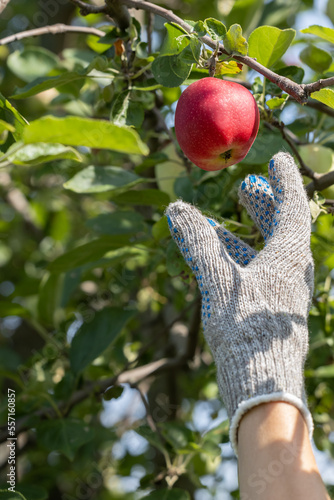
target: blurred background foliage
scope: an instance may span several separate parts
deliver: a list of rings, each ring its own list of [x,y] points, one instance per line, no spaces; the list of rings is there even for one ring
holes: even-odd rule
[[[299,153],[304,162],[318,173],[333,170],[334,129],[333,108],[297,104],[285,96],[280,89],[244,65],[236,78],[249,86],[262,108],[260,134],[244,162],[219,172],[205,172],[193,166],[182,156],[174,137],[173,116],[181,88],[158,83],[151,71],[165,37],[164,19],[141,11],[131,11],[132,25],[122,32],[102,14],[83,17],[69,0],[11,1],[0,17],[1,39],[21,31],[59,23],[97,28],[107,33],[103,41],[91,34],[69,33],[31,37],[0,47],[1,119],[0,196],[0,355],[2,440],[0,489],[7,490],[7,387],[16,390],[17,470],[17,496],[1,492],[1,498],[53,499],[138,499],[146,495],[148,499],[199,500],[238,498],[236,460],[229,445],[226,413],[218,394],[212,357],[203,339],[200,323],[200,303],[194,278],[171,240],[163,213],[167,204],[180,196],[218,219],[258,249],[263,244],[258,230],[238,203],[237,190],[242,178],[252,172],[266,174],[268,159],[280,149]],[[297,31],[316,23],[333,28],[334,2],[305,0],[222,0],[202,2],[195,0],[156,2],[185,19],[196,21],[214,17],[228,26],[240,23],[246,38],[259,26],[270,25],[281,29],[296,28],[296,38],[270,68],[304,84],[334,75],[332,43]],[[315,197],[312,246],[316,267],[316,286],[310,318],[310,352],[305,372],[309,402],[315,423],[314,439],[321,471],[328,486],[333,485],[334,431],[334,293],[333,289],[334,231],[330,200],[334,200],[334,185]],[[283,120],[291,142],[286,142],[275,122]],[[185,84],[205,74],[193,69]],[[90,119],[100,119],[96,131]],[[114,124],[122,128],[118,136]]]

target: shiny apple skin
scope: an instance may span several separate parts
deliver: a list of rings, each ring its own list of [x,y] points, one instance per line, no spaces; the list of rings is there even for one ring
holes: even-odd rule
[[[178,102],[175,115],[175,131],[178,142],[183,152],[195,165],[204,170],[211,171],[220,170],[239,162],[246,156],[256,137],[258,131],[260,119],[258,107],[252,94],[244,87],[238,83],[226,81],[217,78],[207,77],[190,84],[181,95]]]

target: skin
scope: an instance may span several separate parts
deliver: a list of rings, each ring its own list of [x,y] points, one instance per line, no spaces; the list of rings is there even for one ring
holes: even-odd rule
[[[177,139],[181,148],[187,157],[201,169],[211,171],[220,170],[241,161],[247,154],[257,134],[259,125],[259,112],[255,101],[251,93],[241,85],[233,82],[224,81],[216,78],[209,77],[197,81],[190,85],[182,94],[178,102],[175,117],[175,130]]]
[[[271,402],[256,406],[247,413],[241,420],[238,432],[239,478],[241,500],[330,500],[317,467],[311,445],[306,424],[299,410],[294,406],[284,402]]]

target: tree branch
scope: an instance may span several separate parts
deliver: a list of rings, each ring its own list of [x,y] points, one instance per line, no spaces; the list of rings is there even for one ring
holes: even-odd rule
[[[184,356],[177,358],[164,358],[127,371],[123,371],[116,375],[100,381],[89,382],[84,388],[74,393],[68,402],[63,402],[58,406],[58,410],[66,416],[71,410],[75,406],[93,394],[97,395],[101,395],[111,386],[117,384],[126,383],[135,384],[150,376],[159,374],[169,370],[174,370],[178,368],[187,368],[187,360]],[[33,416],[41,419],[56,417],[56,410],[50,407],[45,407],[35,412]],[[28,424],[30,415],[17,419],[16,426],[16,433],[17,437],[22,432],[29,429]],[[8,431],[6,425],[1,429],[0,436],[0,443],[5,441],[8,436]]]
[[[130,15],[127,9],[123,3],[118,0],[105,0],[108,14],[116,23],[119,27],[119,28],[123,30],[127,29],[130,25],[131,19]]]
[[[303,85],[304,89],[304,91],[309,94],[308,95],[312,93],[320,90],[326,87],[334,85],[334,77],[332,77],[325,79],[321,79],[315,82]]]
[[[245,64],[260,73],[274,83],[280,88],[295,98],[299,102],[303,104],[307,101],[307,96],[302,86],[285,77],[278,75],[248,56],[232,56],[237,60]],[[167,21],[177,23],[189,33],[192,31],[192,27],[172,12],[172,11],[143,0],[121,0],[123,4],[129,7],[149,11],[166,19]],[[214,49],[217,49],[217,42],[213,40],[208,36],[201,37],[202,42]],[[230,55],[225,49],[221,42],[219,45],[219,52]]]
[[[319,101],[312,99],[308,99],[307,104],[307,106],[317,110],[326,114],[332,117],[334,117],[334,109],[326,105]]]
[[[107,13],[106,12],[106,7],[105,5],[99,6],[91,5],[81,0],[69,0],[78,7],[81,15],[84,16],[91,14]]]
[[[249,56],[233,56],[233,58],[253,69],[264,76],[294,98],[298,103],[305,104],[311,92],[330,85],[334,85],[334,79],[330,78],[325,80],[321,80],[312,84],[304,85],[300,85],[285,77],[278,75],[269,69],[265,67]],[[122,3],[128,7],[148,11],[165,18],[167,21],[177,23],[189,33],[192,31],[192,27],[172,12],[172,11],[143,0],[121,0]],[[201,37],[202,42],[214,49],[217,47],[217,43],[208,36]],[[221,42],[219,45],[219,52],[225,54],[230,55],[225,49]]]
[[[312,198],[315,191],[321,191],[334,184],[334,171],[330,171],[330,172],[323,174],[319,174],[315,173],[314,178],[306,187],[307,194],[308,194],[310,198]]]
[[[105,35],[105,33],[97,28],[91,27],[71,26],[59,23],[58,24],[46,26],[25,31],[14,34],[4,38],[0,40],[0,45],[5,45],[25,38],[30,37],[38,36],[46,34],[57,34],[69,32],[82,33],[91,34],[100,37]]]

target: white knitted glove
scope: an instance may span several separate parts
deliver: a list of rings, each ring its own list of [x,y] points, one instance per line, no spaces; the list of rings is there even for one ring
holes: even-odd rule
[[[303,368],[308,349],[308,334],[307,319],[313,291],[313,262],[310,247],[311,219],[308,202],[299,171],[290,155],[285,153],[278,153],[269,163],[269,179],[260,176],[250,175],[242,182],[239,192],[240,200],[260,229],[266,241],[265,247],[258,253],[213,220],[205,217],[194,206],[180,201],[170,204],[166,212],[172,235],[196,277],[202,296],[202,318],[204,334],[214,357],[217,368],[218,385],[230,419],[230,438],[233,448],[237,454],[237,430],[242,416],[253,407],[263,402],[276,401],[286,401],[298,407],[306,420],[311,436],[313,431],[313,422],[307,406],[304,388]]]

